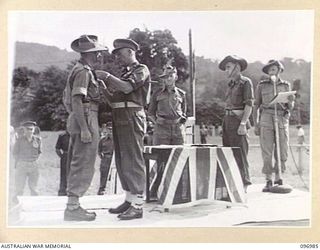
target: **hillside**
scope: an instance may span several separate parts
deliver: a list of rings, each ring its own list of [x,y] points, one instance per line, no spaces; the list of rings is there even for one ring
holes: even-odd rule
[[[59,49],[58,47],[53,46],[49,46],[41,44],[24,42],[16,42],[15,61],[15,68],[20,67],[27,67],[35,71],[40,72],[46,68],[53,65],[58,67],[61,69],[65,69],[70,62],[75,60],[79,58],[78,54],[74,52],[69,52],[66,50]]]

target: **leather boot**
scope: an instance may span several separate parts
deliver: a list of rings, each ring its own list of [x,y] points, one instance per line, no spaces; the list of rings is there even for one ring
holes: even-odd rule
[[[276,185],[283,185],[283,181],[284,180],[280,179],[276,181],[274,181],[275,186]]]
[[[99,189],[97,193],[97,195],[105,195],[105,190],[101,189]]]
[[[141,218],[143,217],[143,209],[141,208],[136,208],[132,206],[130,206],[129,209],[128,209],[124,212],[117,216],[121,220],[129,220]]]
[[[131,205],[132,204],[127,201],[126,201],[120,205],[119,206],[115,208],[111,208],[109,209],[109,213],[114,214],[120,214],[126,211]]]
[[[88,211],[79,206],[77,209],[71,210],[67,208],[65,209],[64,214],[64,220],[67,221],[91,221],[95,220],[96,216],[96,213],[92,212],[88,212]]]
[[[262,192],[270,192],[270,188],[273,186],[272,181],[273,180],[269,180],[266,182],[266,186],[263,188]]]

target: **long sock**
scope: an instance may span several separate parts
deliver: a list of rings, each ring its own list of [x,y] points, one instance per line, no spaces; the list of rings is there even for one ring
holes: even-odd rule
[[[79,201],[79,197],[77,196],[68,196],[67,209],[72,210],[73,210],[77,209],[80,205]]]
[[[134,202],[133,201],[135,196],[128,191],[125,191],[125,196],[126,194],[125,198],[125,202],[126,201],[130,203]]]
[[[266,174],[266,181],[272,180],[272,174]]]
[[[132,206],[139,209],[142,209],[143,205],[143,195],[141,194],[137,194],[133,195],[134,199],[133,198]]]

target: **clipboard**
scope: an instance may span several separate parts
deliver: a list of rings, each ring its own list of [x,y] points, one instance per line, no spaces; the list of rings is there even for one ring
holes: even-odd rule
[[[297,94],[296,93],[296,91],[288,91],[286,92],[280,92],[270,101],[269,105],[272,105],[278,103],[288,103],[289,100],[288,99],[289,96]]]

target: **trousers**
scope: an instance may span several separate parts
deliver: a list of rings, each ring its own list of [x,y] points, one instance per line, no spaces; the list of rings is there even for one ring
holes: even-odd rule
[[[90,116],[88,119],[89,128],[91,132],[92,140],[90,143],[84,143],[81,141],[81,137],[79,133],[74,133],[70,132],[70,136],[68,154],[68,159],[69,171],[67,183],[67,192],[68,196],[75,196],[79,197],[83,196],[88,189],[91,183],[94,173],[94,167],[98,149],[99,137],[99,130],[97,112],[90,112]]]
[[[112,155],[110,156],[105,156],[101,158],[100,169],[100,187],[99,189],[104,191],[106,187],[106,184],[108,176],[110,169],[110,167],[112,159]]]
[[[181,123],[173,124],[161,124],[157,123],[155,124],[153,140],[153,145],[182,145],[184,142],[184,135],[183,137],[184,131],[184,127]]]
[[[16,165],[15,180],[15,195],[19,196],[23,195],[24,190],[27,179],[28,181],[28,187],[29,185],[31,195],[38,195],[37,187],[39,176],[39,169],[37,161],[30,162],[22,161],[18,161]]]
[[[260,141],[263,163],[262,173],[269,175],[278,170],[278,163],[276,147],[276,142],[274,120],[275,118],[274,114],[270,114],[265,112],[262,112],[260,120]],[[289,120],[287,117],[279,115],[278,117],[279,137],[280,153],[281,169],[283,173],[286,168],[285,164],[287,160],[288,156],[289,142]],[[272,159],[274,154],[275,166],[273,169],[273,164]]]
[[[117,108],[112,110],[113,122],[113,133],[115,156],[115,161],[117,170],[122,187],[126,191],[132,194],[143,194],[145,187],[146,180],[145,173],[145,163],[143,155],[143,138],[146,131],[146,116],[143,108],[136,107],[138,108]]]
[[[237,131],[241,122],[239,118],[235,116],[226,115],[224,118],[223,123],[222,130],[223,128],[223,137],[222,135],[223,146],[230,147],[238,147],[241,149],[239,150],[234,151],[234,156],[238,165],[243,182],[244,185],[250,184],[249,165],[247,157],[248,153],[248,135],[238,135]]]
[[[60,182],[58,194],[59,193],[63,194],[66,193],[67,183],[67,177],[68,173],[67,164],[68,155],[67,153],[63,153],[60,159]]]

